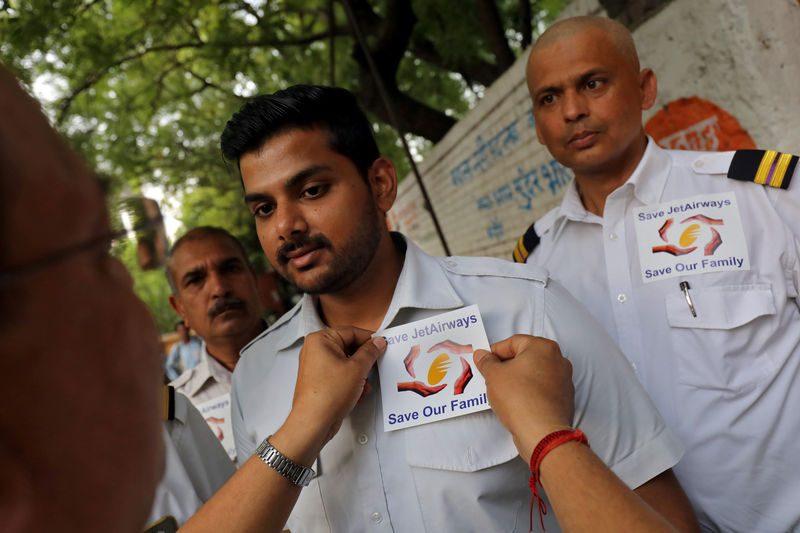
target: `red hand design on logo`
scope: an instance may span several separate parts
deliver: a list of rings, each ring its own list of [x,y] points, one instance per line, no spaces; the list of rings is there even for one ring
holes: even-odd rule
[[[462,372],[460,376],[454,385],[454,395],[458,395],[463,393],[467,385],[473,377],[473,373],[469,364],[464,357],[461,357],[462,368]]]
[[[413,382],[404,382],[396,384],[398,392],[409,391],[414,392],[423,397],[425,397],[439,392],[446,387],[446,384],[442,384],[434,387],[433,386],[429,386],[419,381],[415,381]]]

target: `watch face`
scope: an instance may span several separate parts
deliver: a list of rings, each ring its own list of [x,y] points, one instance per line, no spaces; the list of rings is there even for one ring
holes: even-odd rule
[[[150,526],[143,533],[176,533],[178,529],[178,525],[174,517],[170,516],[166,516],[161,519]]]

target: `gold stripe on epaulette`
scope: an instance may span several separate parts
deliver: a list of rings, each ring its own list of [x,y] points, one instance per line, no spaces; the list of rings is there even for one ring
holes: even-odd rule
[[[529,253],[525,247],[523,239],[525,235],[521,236],[516,245],[514,251],[514,257],[517,262],[524,263],[526,260]]]
[[[793,155],[784,153],[780,155],[780,156],[775,169],[770,185],[774,187],[780,188],[783,182],[788,167],[790,163]]]
[[[778,152],[771,150],[766,150],[762,158],[755,177],[753,181],[758,184],[765,185],[776,156],[778,155]]]

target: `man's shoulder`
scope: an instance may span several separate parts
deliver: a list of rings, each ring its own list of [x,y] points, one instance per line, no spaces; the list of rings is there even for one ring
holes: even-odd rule
[[[757,185],[779,189],[788,189],[794,176],[799,171],[798,164],[798,156],[771,150],[745,149],[741,150],[720,152],[705,152],[674,150],[667,151],[673,162],[674,167],[697,177],[718,177],[730,179],[730,183],[739,182],[747,182]]]
[[[488,279],[495,278],[506,278],[526,280],[544,284],[547,283],[548,275],[545,269],[512,262],[502,259],[490,257],[451,256],[441,258],[442,267],[452,276],[480,276]]]
[[[512,253],[513,261],[517,263],[525,263],[529,257],[539,245],[543,236],[549,232],[557,218],[561,208],[557,206],[552,209],[539,219],[531,223],[530,225],[518,240]]]

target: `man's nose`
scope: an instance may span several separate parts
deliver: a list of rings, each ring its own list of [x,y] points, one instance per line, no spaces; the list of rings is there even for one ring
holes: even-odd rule
[[[564,117],[567,122],[574,122],[582,119],[588,115],[588,109],[585,97],[581,95],[578,91],[568,90],[562,95],[562,110]]]
[[[308,226],[301,210],[298,206],[291,204],[286,204],[276,207],[275,217],[276,223],[276,229],[278,236],[281,241],[288,241],[308,231]]]
[[[215,269],[208,273],[207,285],[212,296],[219,297],[227,295],[230,290],[227,278]]]

